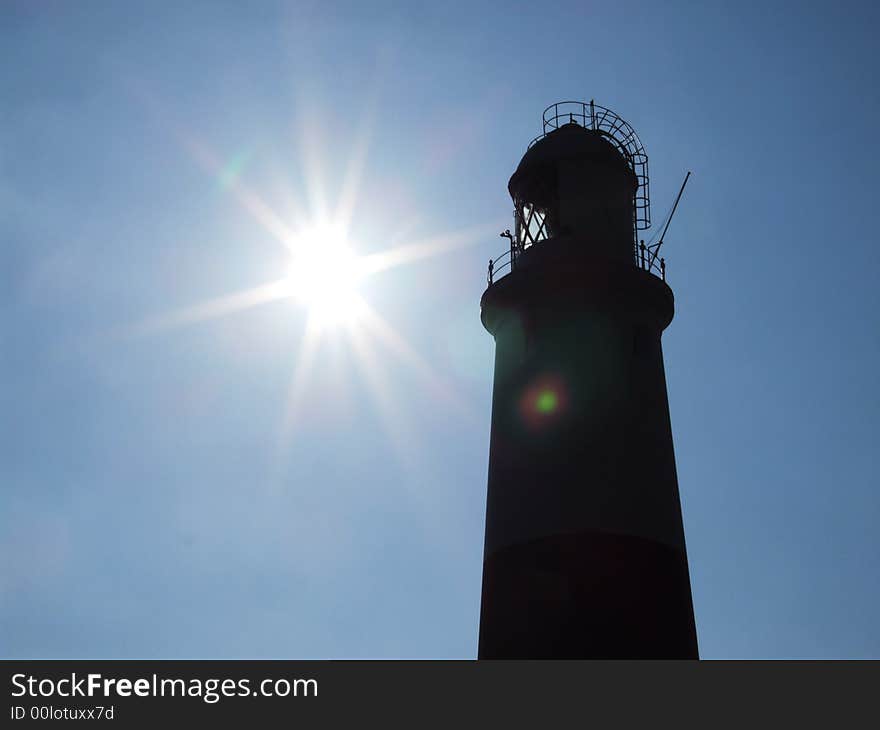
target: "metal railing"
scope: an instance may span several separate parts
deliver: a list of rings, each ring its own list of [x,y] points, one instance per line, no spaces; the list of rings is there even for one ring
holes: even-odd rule
[[[523,250],[508,230],[499,235],[510,238],[510,248],[499,256],[489,261],[487,275],[487,284],[490,286],[516,269],[517,261]],[[642,239],[636,249],[634,262],[637,267],[656,276],[666,282],[666,269],[665,258],[658,256],[659,246],[655,244],[648,247]]]
[[[500,237],[508,238],[510,243],[509,249],[494,259],[489,260],[487,276],[487,282],[490,286],[497,280],[510,273],[515,269],[517,256],[521,252],[521,248],[516,236],[508,229],[500,233]]]
[[[665,258],[658,256],[659,248],[659,244],[655,244],[648,246],[641,240],[638,247],[638,253],[636,262],[641,269],[660,277],[665,283],[666,279],[666,271]]]
[[[608,108],[591,102],[563,101],[550,105],[543,112],[543,133],[529,143],[529,148],[565,124],[574,123],[601,134],[611,142],[625,159],[638,181],[633,204],[633,256],[635,265],[666,281],[666,260],[658,255],[661,242],[645,246],[644,240],[638,241],[636,231],[648,229],[651,225],[648,166],[647,154],[634,129],[624,120]],[[514,234],[509,229],[499,234],[510,241],[509,249],[496,258],[489,261],[487,281],[491,285],[516,269],[517,260],[524,250],[548,237],[545,214],[531,206],[517,202],[518,207],[514,212]]]
[[[567,123],[574,123],[597,132],[608,138],[623,156],[639,181],[634,200],[634,229],[639,230],[646,230],[651,226],[648,162],[647,154],[634,129],[629,124],[610,109],[591,102],[563,101],[550,105],[543,112],[543,133],[530,142],[529,148],[549,134]]]

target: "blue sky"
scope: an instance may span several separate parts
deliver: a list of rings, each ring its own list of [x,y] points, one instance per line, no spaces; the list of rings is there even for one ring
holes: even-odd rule
[[[663,341],[700,648],[704,657],[880,657],[879,451],[880,254],[871,234],[878,187],[877,9],[866,3],[442,3],[431,9],[408,3],[4,3],[0,8],[0,404],[0,655],[8,657],[472,657],[476,655],[493,346],[478,317],[487,259],[505,248],[496,232],[511,225],[506,183],[550,102],[594,98],[633,124],[649,153],[655,220],[662,219],[688,168],[694,173],[664,246],[678,312]],[[288,407],[292,375],[303,357],[307,310],[286,298],[208,318],[204,304],[281,278],[290,264],[273,222],[295,227],[346,200],[352,245],[362,255],[428,240],[419,257],[364,279],[360,293],[387,328],[364,332],[359,351],[342,328],[327,328],[314,341],[312,368],[302,376],[294,409]]]

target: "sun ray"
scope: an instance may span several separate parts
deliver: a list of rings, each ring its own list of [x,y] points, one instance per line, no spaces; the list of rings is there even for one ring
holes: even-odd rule
[[[291,248],[295,239],[294,232],[277,213],[258,196],[247,187],[238,175],[229,176],[227,171],[228,165],[224,165],[213,151],[195,137],[177,129],[175,134],[185,149],[189,150],[192,157],[210,174],[220,180],[224,187],[250,216],[267,232],[284,245]]]
[[[436,400],[450,407],[471,422],[475,422],[475,414],[460,397],[448,382],[435,373],[430,366],[402,336],[398,333],[373,309],[366,302],[362,302],[359,320],[376,339],[380,341],[395,355],[402,361],[412,367],[428,386]]]
[[[444,502],[441,495],[429,493],[420,488],[424,478],[419,478],[425,467],[425,454],[418,440],[418,433],[402,408],[400,399],[395,398],[395,390],[379,360],[366,331],[354,326],[346,328],[355,356],[354,361],[367,386],[367,390],[379,414],[384,432],[389,441],[404,475],[401,485],[404,498],[410,500],[415,507],[412,512],[413,519],[418,521],[425,535],[439,546],[445,545],[449,535],[439,529],[439,523],[430,517],[436,514],[438,507],[448,509],[448,504]]]
[[[227,315],[291,296],[287,280],[281,279],[249,289],[208,300],[186,308],[177,310],[130,325],[125,330],[125,334],[135,337],[154,334]]]
[[[287,469],[287,460],[290,444],[298,424],[297,420],[302,403],[304,393],[314,362],[319,342],[319,328],[313,318],[308,318],[300,343],[287,391],[276,446],[276,460],[274,468],[275,475],[274,484],[281,484]]]
[[[240,173],[244,164],[251,159],[251,150],[247,149],[240,152],[225,163],[206,143],[173,118],[167,106],[158,98],[143,88],[136,88],[132,91],[150,116],[171,135],[198,165],[216,180],[224,190],[228,191],[245,210],[260,226],[281,243],[289,247],[294,239],[293,231],[259,196],[254,193],[243,183]]]
[[[318,120],[319,112],[315,105],[302,104],[299,108],[311,110],[309,115],[300,117],[298,127],[300,156],[302,163],[303,180],[309,208],[317,221],[325,221],[329,219],[329,209],[326,198],[326,189],[321,154],[323,143],[322,127]]]
[[[347,231],[350,226],[360,192],[375,116],[375,95],[368,102],[366,111],[362,114],[359,127],[355,137],[353,149],[346,168],[340,193],[333,219]]]
[[[278,167],[272,167],[273,191],[280,200],[280,215],[285,220],[290,222],[290,227],[295,231],[307,226],[310,217],[303,206],[299,196],[295,191],[288,177],[289,172]],[[290,241],[285,242],[290,248]]]
[[[295,233],[261,198],[246,188],[240,180],[236,180],[231,184],[230,189],[234,197],[251,216],[269,233],[280,242],[289,248],[294,248]]]
[[[178,129],[177,137],[192,156],[205,170],[223,182],[226,175],[224,187],[259,225],[282,244],[289,247],[294,239],[294,232],[261,198],[250,190],[238,176],[228,176],[226,167],[208,147],[194,137]]]
[[[500,224],[494,223],[467,228],[461,231],[443,234],[412,243],[400,245],[396,247],[364,257],[364,269],[369,273],[375,273],[418,260],[451,252],[451,251],[484,242],[489,235],[497,235]]]
[[[346,331],[355,355],[354,362],[366,384],[368,393],[376,406],[385,431],[400,462],[407,470],[415,469],[417,449],[408,423],[398,401],[394,397],[392,387],[377,360],[376,354],[364,332],[356,326],[349,326]]]
[[[388,238],[387,244],[388,248],[385,250],[391,250],[405,244],[405,241],[413,235],[423,223],[422,218],[416,214],[399,220]]]

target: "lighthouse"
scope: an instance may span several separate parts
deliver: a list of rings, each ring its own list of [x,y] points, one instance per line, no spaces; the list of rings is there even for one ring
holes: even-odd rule
[[[503,233],[510,247],[489,265],[488,286],[481,299],[481,321],[496,340],[478,658],[482,659],[699,658],[660,335],[673,319],[674,301],[658,243],[647,247],[637,236],[651,224],[647,155],[633,128],[615,113],[592,102],[559,102],[544,110],[544,133],[531,142],[507,185],[514,204],[514,228]]]

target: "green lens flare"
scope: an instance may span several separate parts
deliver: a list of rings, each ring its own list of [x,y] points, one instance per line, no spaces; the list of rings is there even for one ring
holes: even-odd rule
[[[239,152],[224,165],[219,175],[219,183],[221,188],[225,190],[233,186],[237,181],[240,175],[250,160],[251,152],[248,148]]]
[[[558,398],[556,393],[551,390],[543,390],[538,395],[536,402],[536,409],[539,413],[546,414],[551,413],[556,410],[558,403]]]

